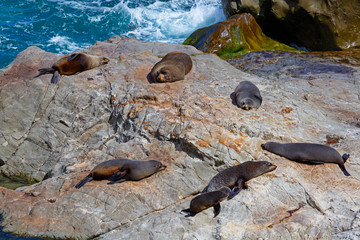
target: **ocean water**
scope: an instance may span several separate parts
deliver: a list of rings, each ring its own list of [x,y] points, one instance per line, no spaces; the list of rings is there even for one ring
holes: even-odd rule
[[[115,35],[120,35],[137,38],[146,41],[159,41],[173,43],[182,43],[194,30],[225,20],[220,0],[90,0],[0,0],[0,68],[7,66],[16,56],[20,52],[30,46],[35,45],[47,51],[62,54],[89,47],[97,41],[103,41]]]

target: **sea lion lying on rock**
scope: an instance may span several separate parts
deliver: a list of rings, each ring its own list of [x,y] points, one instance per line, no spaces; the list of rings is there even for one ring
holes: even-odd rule
[[[128,180],[134,181],[143,179],[153,174],[166,168],[167,167],[160,162],[155,160],[143,161],[132,160],[123,158],[118,159],[114,159],[103,162],[94,167],[89,174],[74,187],[79,188],[88,182],[94,180],[102,180],[106,179],[112,181],[107,184],[119,183]]]
[[[211,192],[203,193],[197,196],[191,200],[190,204],[190,208],[181,211],[187,214],[185,217],[194,216],[198,213],[208,208],[213,207],[214,207],[214,217],[215,217],[220,213],[221,209],[221,207],[220,202],[226,199],[229,195],[231,191],[231,189],[227,187],[223,187],[219,189],[219,190]]]
[[[259,108],[262,102],[262,97],[258,88],[254,84],[249,81],[242,81],[236,88],[234,92],[233,92],[231,96],[234,104],[235,104],[239,107],[245,110],[249,110],[253,108]]]
[[[334,163],[338,164],[341,169],[346,176],[350,176],[350,175],[345,168],[344,164],[349,157],[349,154],[344,154],[341,156],[336,150],[331,147],[324,145],[320,144],[306,143],[286,143],[268,142],[261,145],[262,149],[266,150],[273,153],[291,160],[299,162],[317,164],[330,163]]]
[[[185,53],[181,52],[171,52],[166,55],[162,60],[155,64],[150,73],[151,81],[160,83],[167,82],[173,82],[183,80],[186,74],[190,72],[192,68],[192,61],[189,55]]]
[[[215,191],[219,189],[224,186],[228,187],[232,189],[229,195],[228,199],[231,199],[239,193],[243,187],[245,182],[269,172],[274,170],[278,167],[267,161],[248,161],[241,164],[234,166],[228,168],[220,172],[212,178],[208,185],[204,189],[202,193]]]
[[[57,84],[59,79],[59,75],[72,75],[76,73],[91,69],[107,63],[109,62],[109,59],[104,57],[99,56],[95,56],[82,53],[74,53],[69,56],[65,56],[60,59],[54,64],[53,64],[51,68],[47,68],[39,69],[39,73],[36,77],[49,73],[53,74],[51,81],[51,83]]]
[[[276,166],[269,162],[265,161],[248,161],[243,163],[226,169],[220,172],[211,179],[209,183],[204,189],[201,194],[193,199],[190,204],[190,208],[182,210],[183,212],[187,213],[186,217],[193,216],[202,211],[212,206],[214,207],[214,217],[220,213],[220,202],[226,198],[229,200],[238,194],[244,186],[245,182],[251,179],[272,171],[276,169]]]

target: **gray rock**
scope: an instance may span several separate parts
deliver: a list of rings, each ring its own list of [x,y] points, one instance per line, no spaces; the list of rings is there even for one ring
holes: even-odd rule
[[[227,239],[334,238],[358,236],[358,221],[360,209],[360,145],[359,141],[360,129],[358,125],[360,109],[359,101],[359,66],[335,62],[330,63],[348,71],[327,72],[318,70],[315,60],[314,71],[307,73],[291,62],[282,69],[277,64],[266,73],[257,71],[245,73],[212,54],[204,54],[189,46],[143,42],[130,38],[114,37],[104,42],[99,42],[82,52],[110,57],[110,64],[71,76],[62,76],[58,85],[50,84],[51,75],[34,78],[38,68],[50,66],[59,56],[32,47],[19,54],[12,64],[0,71],[0,158],[5,165],[0,166],[1,173],[8,175],[22,175],[42,182],[15,190],[0,188],[0,212],[5,216],[2,224],[6,231],[34,236],[61,238],[140,239]],[[186,218],[179,211],[188,207],[192,198],[203,189],[215,174],[226,168],[250,160],[268,160],[279,167],[273,172],[249,181],[247,189],[242,190],[233,200],[222,202],[222,212],[214,219],[211,208],[191,218]],[[262,150],[259,144],[269,141],[326,143],[328,135],[338,140],[333,146],[341,153],[347,152],[352,155],[345,165],[352,176],[346,178],[336,164],[306,165],[293,162]],[[119,157],[142,160],[156,159],[167,165],[167,169],[140,181],[109,185],[104,181],[92,181],[80,189],[73,188],[97,163]],[[183,51],[191,55],[194,64],[193,69],[182,82],[160,84],[150,84],[146,77],[151,69],[168,51]],[[258,110],[242,111],[232,104],[230,93],[243,80],[251,81],[258,86],[263,97],[263,104]]]

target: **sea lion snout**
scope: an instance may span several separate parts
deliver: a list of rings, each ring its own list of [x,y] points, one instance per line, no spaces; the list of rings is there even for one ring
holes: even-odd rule
[[[254,106],[254,102],[249,98],[246,98],[240,101],[240,107],[245,110],[249,110]]]
[[[164,82],[169,81],[169,76],[164,73],[159,73],[158,78],[157,76],[157,81],[160,82]]]
[[[160,169],[159,167],[159,171],[165,170],[167,167],[166,165],[161,164]]]
[[[108,58],[104,57],[102,59],[102,64],[107,64],[110,60]]]
[[[266,150],[265,144],[261,144],[261,148],[264,150]]]
[[[270,171],[274,171],[277,167],[276,165],[271,164],[271,166],[269,168]]]

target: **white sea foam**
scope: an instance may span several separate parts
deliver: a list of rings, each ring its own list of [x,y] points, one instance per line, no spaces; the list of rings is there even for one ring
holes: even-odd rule
[[[77,44],[69,38],[70,37],[55,35],[57,36],[52,37],[48,42],[47,47],[55,47],[56,51],[60,53],[61,54],[63,54],[71,52],[78,50],[82,48],[90,47],[92,45],[90,44],[85,44],[82,46],[81,46]]]
[[[112,11],[126,10],[131,15],[130,23],[135,28],[123,34],[126,36],[132,36],[144,40],[156,41],[175,42],[179,43],[185,40],[191,33],[197,29],[225,20],[220,0],[197,0],[193,1],[185,0],[175,0],[167,2],[157,1],[154,3],[147,6],[141,6],[134,8],[128,7],[128,1],[122,0],[118,5],[114,7]]]

